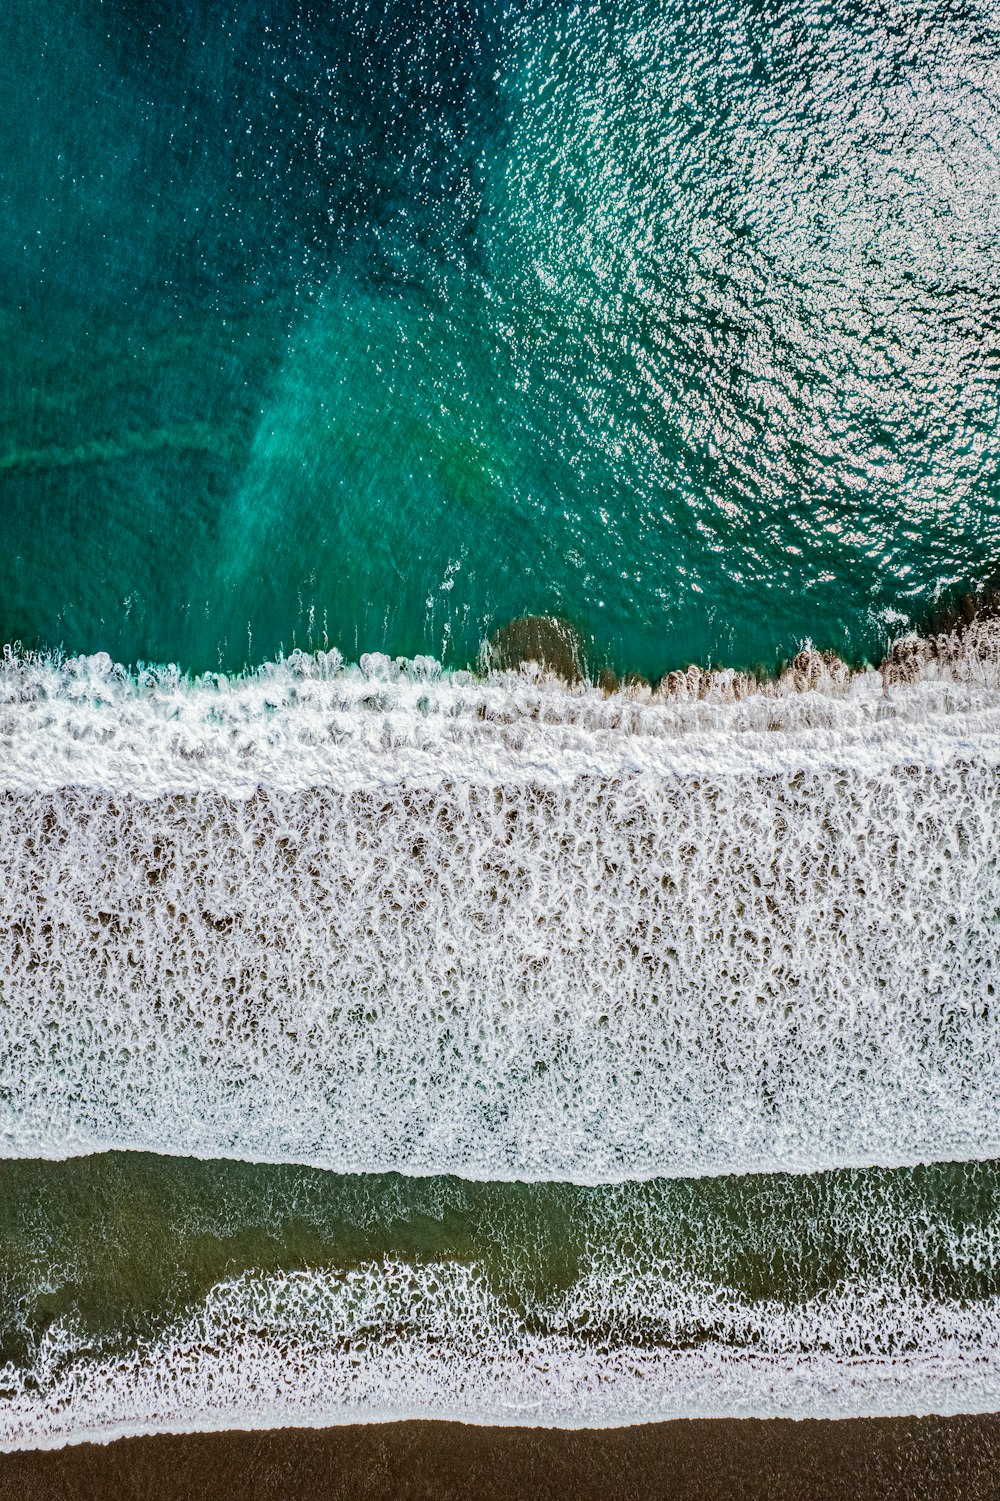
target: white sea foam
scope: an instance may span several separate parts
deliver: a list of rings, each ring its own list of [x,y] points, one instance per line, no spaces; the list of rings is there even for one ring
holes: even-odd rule
[[[1000,759],[1000,629],[986,652],[965,651],[950,661],[926,660],[904,672],[850,671],[805,652],[800,667],[773,683],[755,684],[731,671],[674,673],[663,692],[635,691],[606,696],[592,686],[571,687],[528,671],[475,678],[465,671],[445,675],[429,657],[405,661],[372,653],[346,669],[338,653],[300,654],[235,679],[215,674],[189,681],[172,668],[129,674],[103,654],[59,663],[7,653],[0,665],[0,789],[34,794],[74,786],[151,799],[164,794],[209,793],[244,799],[259,789],[295,793],[320,786],[339,792],[401,784],[435,788],[455,781],[500,788],[529,783],[565,789],[579,779],[612,780],[645,772],[657,778],[744,774],[762,776],[845,768],[875,775],[906,765],[936,768],[970,756],[994,766]]]
[[[1000,693],[994,654],[965,652],[945,661],[916,650],[889,674],[847,674],[810,657],[787,679],[756,692],[732,674],[678,676],[668,696],[602,695],[521,676],[442,676],[433,663],[298,657],[237,681],[122,674],[104,658],[58,664],[8,658],[0,684],[0,1152],[55,1157],[112,1146],[314,1163],[320,1167],[583,1181],[1000,1155],[1000,1016],[997,1009],[1000,900],[995,834],[1000,801]]]
[[[682,1283],[623,1268],[611,1279],[604,1270],[530,1311],[530,1323],[495,1294],[480,1269],[446,1262],[417,1267],[389,1260],[343,1273],[315,1271],[239,1278],[214,1288],[201,1307],[167,1333],[127,1354],[100,1356],[67,1320],[49,1328],[31,1368],[0,1367],[0,1449],[43,1447],[141,1432],[202,1430],[434,1417],[488,1423],[585,1427],[699,1416],[851,1416],[990,1411],[1000,1406],[1000,1304],[933,1301],[900,1285],[850,1286],[792,1305],[747,1299],[729,1289]]]

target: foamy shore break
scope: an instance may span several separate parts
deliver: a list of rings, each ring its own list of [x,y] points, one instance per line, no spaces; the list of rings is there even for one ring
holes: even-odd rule
[[[434,662],[296,656],[235,681],[120,671],[104,657],[57,663],[7,654],[0,677],[0,874],[6,912],[0,943],[0,1151],[7,1156],[63,1156],[111,1147],[302,1162],[335,1169],[597,1182],[657,1176],[879,1164],[1000,1155],[1000,1028],[995,997],[1000,957],[1000,887],[995,834],[1000,806],[1000,675],[995,624],[976,622],[961,639],[900,643],[880,670],[857,672],[808,652],[775,682],[755,685],[731,672],[673,674],[657,692],[570,687],[534,672],[442,675]]]
[[[19,653],[8,645],[0,662],[0,789],[20,794],[84,787],[150,798],[163,794],[212,792],[232,797],[322,787],[350,790],[390,783],[434,787],[474,780],[485,785],[568,785],[580,777],[615,779],[638,773],[695,777],[715,771],[763,773],[856,765],[874,771],[893,765],[939,766],[959,755],[996,757],[1000,743],[1000,621],[981,620],[962,633],[934,639],[901,638],[878,668],[854,669],[830,654],[806,649],[775,679],[760,679],[729,669],[672,671],[653,689],[643,681],[600,687],[584,680],[567,681],[530,660],[516,670],[443,672],[436,660],[367,654],[353,667],[337,651],[294,654],[234,678],[218,673],[189,679],[174,666],[128,670],[104,654],[62,659]]]
[[[127,1353],[100,1358],[62,1324],[53,1327],[29,1372],[1,1366],[0,1452],[145,1434],[446,1418],[481,1424],[606,1427],[687,1417],[848,1417],[992,1412],[1000,1401],[1000,1308],[995,1298],[967,1305],[927,1300],[894,1286],[843,1290],[790,1308],[766,1300],[744,1304],[722,1291],[670,1287],[655,1311],[681,1334],[688,1320],[710,1331],[691,1348],[658,1347],[642,1337],[641,1317],[660,1292],[613,1277],[555,1300],[531,1329],[495,1301],[474,1268],[431,1265],[418,1270],[389,1263],[338,1276],[309,1271],[278,1278],[244,1278],[217,1285],[188,1317],[163,1336]],[[622,1300],[625,1328],[612,1321],[603,1339],[589,1339],[590,1298],[600,1321]]]

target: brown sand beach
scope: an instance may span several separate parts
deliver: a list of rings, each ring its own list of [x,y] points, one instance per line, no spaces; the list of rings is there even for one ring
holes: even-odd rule
[[[431,1422],[144,1437],[0,1456],[0,1493],[6,1501],[291,1501],[561,1501],[638,1501],[660,1497],[678,1501],[926,1501],[990,1501],[1000,1495],[1000,1415],[823,1421],[701,1420],[602,1430],[517,1429]]]

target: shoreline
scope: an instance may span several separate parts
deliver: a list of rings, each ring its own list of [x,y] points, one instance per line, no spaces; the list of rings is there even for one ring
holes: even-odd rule
[[[980,598],[964,597],[957,608],[934,615],[923,634],[912,628],[889,640],[882,658],[851,660],[830,649],[816,648],[807,637],[793,656],[770,669],[690,663],[650,679],[639,673],[592,665],[585,640],[568,621],[549,616],[520,616],[482,642],[474,665],[446,667],[433,655],[393,655],[376,649],[349,659],[338,649],[298,649],[233,670],[197,672],[174,662],[116,662],[107,651],[69,653],[63,648],[23,648],[18,640],[0,646],[0,678],[13,672],[36,674],[40,670],[106,678],[135,689],[221,687],[234,688],[289,671],[301,678],[326,679],[355,674],[383,682],[404,678],[482,687],[526,679],[582,693],[596,690],[604,697],[650,702],[706,698],[737,700],[753,695],[774,696],[813,690],[844,692],[855,680],[878,676],[886,688],[941,677],[963,682],[984,668],[996,670],[1000,682],[1000,595],[990,592]]]
[[[794,942],[782,925],[786,906],[761,897],[754,874],[773,870],[773,828],[782,823],[781,870],[802,896],[822,842],[834,830],[868,892],[881,889],[865,862],[885,846],[883,867],[906,894],[917,877],[906,853],[929,803],[934,819],[960,812],[966,832],[957,869],[971,880],[1000,762],[1000,627],[986,619],[943,638],[903,638],[878,668],[855,669],[821,652],[802,652],[778,678],[762,682],[723,670],[669,675],[656,689],[636,681],[608,690],[558,677],[542,663],[494,668],[486,678],[373,655],[346,669],[338,654],[271,663],[238,680],[127,673],[103,657],[66,662],[8,657],[0,670],[10,788],[2,808],[24,859],[13,887],[24,897],[25,939],[57,916],[36,894],[52,892],[87,919],[77,936],[120,981],[121,1015],[131,1017],[129,946],[136,934],[164,934],[171,973],[190,951],[206,973],[236,955],[242,926],[271,963],[284,997],[284,947],[265,939],[283,912],[312,955],[330,892],[362,887],[368,848],[424,863],[471,964],[483,912],[503,911],[511,944],[541,913],[550,942],[531,970],[499,965],[500,979],[517,1001],[536,996],[538,965],[557,963],[568,995],[586,987],[573,968],[581,941],[557,945],[566,861],[584,837],[623,842],[595,884],[586,885],[589,854],[577,873],[588,902],[581,934],[603,933],[605,950],[648,990],[659,975],[632,930],[608,939],[604,894],[627,890],[615,911],[659,912],[686,933],[722,878],[759,921],[735,954],[749,976],[761,945]],[[488,1429],[439,1421],[132,1438],[0,1457],[0,1491],[9,1496],[147,1495],[189,1465],[194,1496],[217,1469],[213,1495],[283,1495],[291,1472],[298,1496],[373,1496],[378,1463],[393,1495],[734,1496],[989,1496],[995,1468],[961,1470],[979,1449],[1000,1457],[1000,1416],[978,1418],[700,1419],[613,1430]],[[516,903],[504,871],[483,874],[479,894],[446,883],[452,843],[498,859],[536,871],[537,901]],[[834,922],[865,938],[878,981],[887,958],[877,907],[860,901]],[[666,894],[632,899],[632,876],[646,883],[645,829],[660,831]],[[914,906],[929,922],[948,907],[949,863],[924,873]],[[374,921],[359,904],[341,946],[361,975]],[[358,870],[330,863],[340,846],[308,843],[339,819],[358,846]],[[711,953],[681,953],[693,997],[716,990]],[[252,848],[237,890],[218,907],[213,872]],[[255,993],[234,1000],[230,1030],[252,1054]],[[818,886],[808,969],[822,970],[825,906]],[[595,1059],[607,1052],[607,1025],[594,991]],[[734,1037],[753,1039],[762,1020],[755,1010],[732,1021]],[[31,953],[59,979],[59,953],[32,938]],[[94,978],[95,1017],[108,1002],[96,968],[83,961],[75,973]],[[492,930],[482,976],[494,975],[503,945]],[[861,1015],[859,1058],[880,1039]],[[446,979],[460,960],[426,949]],[[492,796],[456,797],[462,775]],[[261,1490],[247,1492],[246,1467],[261,1467]],[[254,883],[259,866],[272,873],[265,898]],[[524,1092],[528,1116],[540,1087],[532,1075]],[[550,791],[572,772],[566,806]],[[844,996],[857,992],[857,967],[845,974]],[[783,1017],[784,989],[765,1003]],[[199,901],[184,907],[192,870]],[[372,912],[388,910],[375,881]],[[38,1095],[47,1122],[58,1102]],[[601,1079],[593,1098],[613,1097]],[[943,967],[958,994],[962,977]],[[54,784],[39,775],[40,752]],[[880,989],[870,1017],[885,1010]],[[344,1486],[330,1490],[331,1466]]]
[[[7,1501],[90,1501],[158,1497],[186,1501],[211,1495],[214,1501],[367,1501],[391,1496],[402,1501],[467,1501],[486,1496],[501,1501],[538,1497],[554,1501],[631,1501],[660,1496],[678,1501],[863,1501],[899,1497],[901,1501],[992,1501],[1000,1461],[1000,1414],[949,1417],[810,1419],[703,1419],[603,1430],[478,1428],[457,1423],[418,1420],[333,1428],[162,1435],[0,1455],[0,1486]]]

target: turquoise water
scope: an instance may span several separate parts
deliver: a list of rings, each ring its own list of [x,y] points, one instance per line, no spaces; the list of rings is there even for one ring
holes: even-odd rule
[[[853,659],[877,654],[904,619],[922,621],[938,595],[983,581],[1000,552],[998,26],[991,5],[911,7],[671,3],[561,4],[146,4],[13,0],[4,17],[0,286],[0,634],[30,646],[233,669],[299,646],[432,654],[464,666],[492,628],[524,612],[565,614],[591,640],[593,660],[654,675],[687,662],[774,665],[808,637]]]

